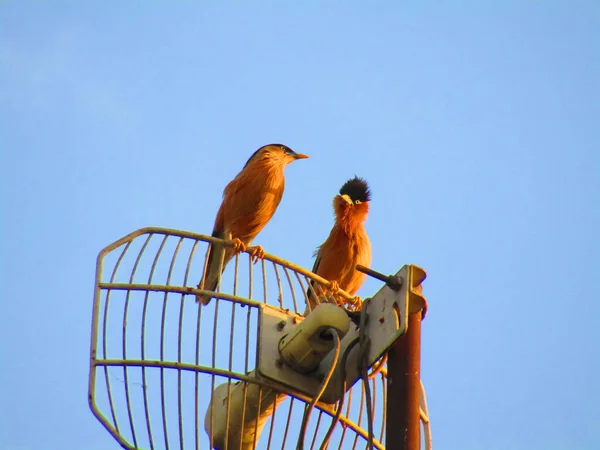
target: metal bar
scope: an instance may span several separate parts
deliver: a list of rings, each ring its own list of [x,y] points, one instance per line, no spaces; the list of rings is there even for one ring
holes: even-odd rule
[[[264,450],[270,450],[273,436],[275,422],[276,418],[277,402],[277,398],[275,395],[273,403],[273,411],[271,417],[271,421],[268,439],[266,449]]]
[[[292,415],[294,400],[292,397],[290,400],[290,405],[287,417],[288,417],[285,428],[282,444],[282,449],[285,448],[289,431],[290,425],[290,419]]]
[[[244,381],[243,384],[243,400],[242,405],[241,424],[242,430],[241,428],[241,433],[242,437],[244,435],[245,427],[245,421],[246,411],[248,392],[248,385],[249,383]],[[243,446],[243,440],[240,440],[240,448],[234,450],[242,450]],[[247,369],[245,373],[248,373]],[[246,361],[247,359],[247,354],[246,356]]]
[[[196,371],[195,376],[195,450],[199,450],[200,432],[200,428],[199,426],[200,422],[199,399],[199,373],[200,372]],[[195,365],[199,367],[200,343],[200,337],[201,325],[202,313],[203,309],[200,303],[197,309],[196,337],[195,348]]]
[[[391,288],[395,290],[399,289],[401,285],[401,282],[393,276],[381,274],[381,273],[374,270],[361,265],[357,265],[355,269],[367,275],[377,279],[384,282]]]
[[[142,382],[144,386],[143,394],[145,414],[149,441],[151,450],[154,450],[154,446],[149,409],[148,394],[146,372],[146,367],[142,367]],[[142,316],[141,337],[141,359],[145,361],[146,333],[146,323],[148,303],[148,299],[150,291],[145,292]],[[152,280],[155,272],[156,266],[166,242],[166,236],[162,241],[155,255],[148,278],[148,284],[152,283]]]
[[[267,275],[266,264],[264,259],[262,259],[261,262],[262,275],[263,283],[263,298],[264,304],[268,304],[268,300]],[[250,286],[252,286],[252,277],[250,277]],[[250,289],[250,293],[249,298],[251,298],[252,292]],[[252,276],[252,269],[250,269],[250,273]]]
[[[125,396],[129,421],[130,423],[130,428],[132,435],[134,447],[138,447],[137,437],[136,436],[129,389],[128,372],[127,367],[124,366],[123,369]],[[127,358],[127,331],[128,315],[131,291],[127,291],[125,301],[122,324],[122,356],[125,361]],[[129,282],[133,283],[136,272],[140,261],[153,235],[149,234],[138,254],[130,275]]]
[[[263,304],[263,302],[247,299],[246,298],[232,295],[221,292],[216,292],[193,288],[191,287],[184,287],[172,285],[150,284],[111,283],[102,282],[97,285],[102,289],[111,290],[126,290],[141,291],[166,292],[185,294],[208,294],[213,296],[213,298],[223,299],[244,305],[259,306]]]
[[[287,278],[290,288],[294,307],[294,311],[296,314],[300,314],[298,307],[293,285],[292,280],[286,267],[283,267],[284,272]]]
[[[216,380],[214,370],[216,367],[217,337],[217,331],[219,308],[221,301],[218,297],[215,300],[215,305],[213,325],[212,351],[211,356],[211,366],[213,370],[211,374],[211,392],[210,405],[212,405],[214,400],[215,384]],[[209,440],[210,448],[214,448],[214,408],[210,407],[209,431]],[[222,252],[220,264],[220,269],[223,270],[225,263],[225,252]],[[221,290],[221,284],[222,272],[217,279],[217,291]],[[237,259],[239,255],[236,255],[236,265],[237,263]]]
[[[323,415],[323,411],[321,409],[317,417],[317,420],[314,431],[313,436],[311,443],[310,450],[313,450],[315,447],[315,445],[320,426]]]
[[[250,336],[251,314],[252,308],[248,307],[247,310],[246,333],[246,346],[245,351],[244,370],[244,374],[249,374],[249,354]],[[243,388],[243,393],[242,412],[241,419],[242,427],[241,434],[244,435],[245,420],[246,408],[248,392],[248,383],[244,381]],[[263,269],[264,267],[264,260],[263,262]],[[241,448],[241,441],[240,446]]]
[[[388,378],[387,385],[388,391],[387,400],[386,449],[391,450],[420,450],[420,394],[421,390],[420,379],[421,314],[421,312],[409,314],[407,333],[400,338],[391,348],[388,355]]]
[[[110,295],[110,291],[107,291],[104,305],[103,328],[102,336],[103,338],[103,342],[102,346],[103,350],[103,358],[107,360],[107,331],[108,315]],[[108,371],[108,367],[104,368],[105,379],[111,412],[115,429],[119,433],[119,428],[115,411],[111,388]],[[124,248],[119,257],[113,269],[111,276],[110,281],[113,282],[119,267],[126,253],[130,246],[131,242],[129,242]]]
[[[177,374],[178,407],[179,425],[180,450],[183,450],[184,446],[183,427],[182,397],[182,373],[180,369]],[[184,294],[181,297],[181,302],[179,306],[178,339],[178,362],[181,362],[182,350],[183,321],[184,307]],[[190,253],[186,267],[186,273],[185,271],[183,286],[187,285],[187,279],[192,259],[193,253]],[[179,251],[180,247],[184,240],[184,238],[180,238],[177,247],[176,253]],[[175,257],[172,262],[172,267],[175,262]]]
[[[255,421],[254,428],[255,428],[254,432],[253,449],[256,449],[259,433],[258,427],[259,421],[258,419],[260,415],[261,407],[263,393],[263,389],[261,386],[259,389],[259,393],[257,409],[257,418]]]
[[[279,304],[281,309],[284,310],[285,308],[283,301],[283,292],[281,280],[277,267],[277,266],[273,261],[273,265],[276,277],[278,288],[278,298]]]
[[[217,329],[220,300],[219,298],[215,298],[215,305],[213,325],[213,337],[212,342],[211,365],[213,371],[211,374],[211,396],[209,405],[213,405],[215,388],[215,374],[214,370],[216,369],[216,351],[217,333]],[[214,409],[216,408],[210,407],[209,431],[210,443],[210,448],[214,448]],[[223,267],[222,263],[220,267]],[[218,281],[218,285],[221,283]]]
[[[228,369],[231,373],[233,370],[233,352],[235,329],[235,317],[236,307],[235,303],[231,303],[231,321],[229,345],[229,350]],[[225,447],[229,448],[229,434],[231,406],[231,402],[230,401],[232,392],[231,389],[231,379],[229,378],[227,382],[228,386],[226,413],[225,430],[226,430],[225,437]],[[235,263],[234,283],[233,290],[233,295],[237,295],[238,286],[239,258],[236,256]]]
[[[163,423],[165,444],[166,449],[168,450],[169,446],[168,432],[166,408],[165,383],[164,371],[162,367],[160,371],[161,391],[161,402]],[[164,346],[165,338],[166,318],[167,312],[168,292],[165,292],[163,300],[163,304],[161,321],[160,342],[160,357],[163,362],[164,360]],[[174,266],[183,240],[182,236],[179,240],[172,256],[166,281],[166,285],[169,286]],[[181,439],[181,446],[183,446],[182,437]]]
[[[97,373],[95,364],[99,343],[98,341],[101,299],[101,289],[97,286],[103,277],[104,257],[108,250],[102,250],[98,256],[96,262],[96,272],[95,279],[96,285],[94,289],[94,296],[92,320],[92,326],[90,350],[90,371],[88,385],[88,403],[93,413],[112,436],[113,435],[122,445],[126,443],[100,411],[97,406],[95,401],[96,381]],[[105,368],[105,374],[108,379],[107,367]],[[129,247],[130,243],[125,246]],[[105,333],[106,327],[103,328]],[[103,354],[106,358],[106,353]]]
[[[357,424],[361,429],[362,427],[362,421],[365,402],[365,387],[363,383],[360,383],[361,389],[361,394],[359,406],[359,413],[358,417]],[[359,434],[357,433],[356,432],[355,437],[353,443],[352,450],[356,450],[356,447],[358,443]]]
[[[339,420],[342,421],[342,417],[350,417],[350,413],[352,402],[352,397],[354,386],[347,391],[346,396],[346,400],[344,405],[346,409],[346,413],[342,416],[341,415]],[[346,432],[347,428],[346,427],[342,427],[342,432],[340,438],[338,450],[341,450],[346,436]]]
[[[311,297],[316,299],[318,297],[312,284],[310,279],[304,276],[304,280],[307,284],[307,286],[305,289],[303,282],[300,283],[301,287],[303,293],[306,306],[303,315],[308,315],[312,310],[310,303],[309,296],[310,296],[309,292],[311,292],[313,297]]]
[[[253,271],[254,269],[254,265],[252,262],[252,257],[249,256],[248,273],[248,289],[249,287],[248,298],[252,299],[253,295],[254,283],[253,279],[254,277]],[[238,268],[236,265],[235,280],[235,284],[237,284],[238,280]],[[234,289],[234,295],[237,295],[237,289]],[[264,261],[261,262],[264,264]]]
[[[178,362],[182,362],[182,340],[183,316],[184,298],[184,294],[182,294],[180,309],[179,334],[178,343]],[[190,270],[194,255],[198,245],[198,241],[194,241],[194,243],[191,249],[187,264],[183,282],[183,286],[187,286]],[[180,422],[183,422],[181,417],[182,401],[181,383],[182,373],[181,371],[178,371],[178,387],[179,385],[178,399],[180,414]],[[197,421],[195,425],[196,435],[198,434],[198,423]],[[182,429],[180,424],[180,433],[183,433]],[[196,447],[198,447],[198,443],[196,440]]]
[[[149,233],[182,237],[213,243],[228,247],[233,246],[233,242],[196,233],[168,228],[156,227],[146,227],[135,231],[104,248],[100,253],[103,255],[129,241],[141,235]],[[265,253],[264,259],[292,270],[306,276],[324,286],[331,286],[329,281],[313,273],[309,270],[284,259],[268,253]],[[354,298],[345,291],[340,289],[338,296],[353,302]],[[251,253],[252,250],[246,250],[245,253]]]

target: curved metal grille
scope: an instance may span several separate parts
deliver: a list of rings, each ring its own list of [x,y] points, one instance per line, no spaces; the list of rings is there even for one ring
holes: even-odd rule
[[[257,408],[262,418],[255,423],[252,442],[229,444],[229,448],[296,448],[304,407],[311,399],[300,393],[278,391],[281,387],[252,375],[257,363],[258,312],[261,305],[269,304],[282,309],[294,317],[304,312],[310,281],[327,289],[329,282],[298,266],[269,254],[254,266],[247,254],[238,255],[230,262],[222,276],[221,289],[208,306],[200,306],[195,299],[206,262],[202,256],[210,244],[223,241],[204,235],[162,228],[143,228],[102,249],[97,260],[92,329],[89,400],[92,411],[105,427],[124,448],[172,449],[211,449],[214,444],[204,429],[214,432],[215,420],[211,412],[204,418],[212,399],[218,400],[215,388],[229,398],[236,389],[243,394],[245,409]],[[328,448],[349,449],[366,448],[365,388],[360,382],[347,393]],[[385,370],[379,370],[370,380],[376,448],[383,449],[386,391]],[[306,448],[320,448],[339,406],[318,403],[309,423],[304,440]],[[337,300],[352,303],[353,298],[341,290]],[[233,416],[228,407],[227,422]]]

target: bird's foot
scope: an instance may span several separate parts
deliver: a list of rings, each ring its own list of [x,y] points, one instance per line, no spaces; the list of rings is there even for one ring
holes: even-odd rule
[[[330,281],[330,284],[328,289],[331,293],[331,294],[335,296],[339,293],[340,289],[339,284],[337,281],[333,280],[334,281]]]
[[[239,238],[235,238],[231,240],[231,241],[233,245],[232,248],[234,254],[235,254],[246,251],[246,246]]]
[[[254,264],[258,263],[257,262],[265,257],[265,252],[263,248],[259,245],[256,246],[250,247],[249,246],[248,250],[251,250],[250,257],[253,263]]]
[[[352,309],[357,311],[361,309],[363,302],[360,296],[355,296],[354,295],[353,300],[349,301],[348,302],[352,308]]]

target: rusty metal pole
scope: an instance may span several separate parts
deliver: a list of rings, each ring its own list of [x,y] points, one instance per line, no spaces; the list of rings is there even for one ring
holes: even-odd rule
[[[387,276],[368,268],[358,265],[356,269],[371,276],[383,281],[392,289],[396,291],[406,289],[408,317],[406,333],[395,342],[388,352],[387,369],[386,442],[386,450],[420,450],[420,407],[421,387],[420,374],[421,320],[425,317],[428,308],[426,299],[422,295],[422,283],[426,276],[425,270],[415,265],[406,265],[401,270],[406,272],[401,276]]]
[[[388,354],[387,369],[388,367],[387,388],[386,450],[420,450],[420,398],[421,388],[420,384],[421,328],[422,311],[408,315],[408,331],[393,345]]]

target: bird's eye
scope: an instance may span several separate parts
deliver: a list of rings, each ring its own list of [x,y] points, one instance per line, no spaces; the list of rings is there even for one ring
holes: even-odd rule
[[[355,203],[356,204],[360,204],[363,203],[359,200],[356,200]]]

